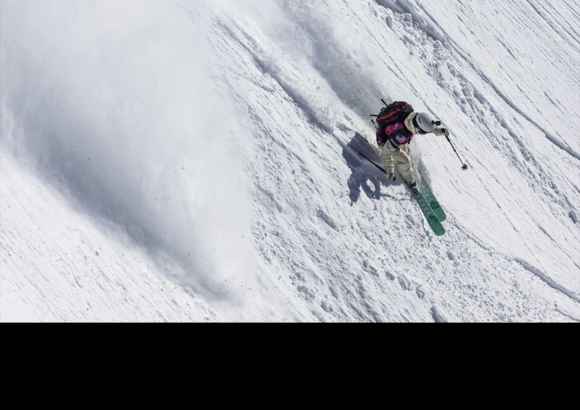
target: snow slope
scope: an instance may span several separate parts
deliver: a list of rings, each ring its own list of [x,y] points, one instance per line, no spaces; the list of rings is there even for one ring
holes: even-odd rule
[[[97,2],[1,0],[0,321],[580,321],[580,209],[580,138],[571,130],[580,129],[580,8],[574,1],[436,1],[432,0],[320,1],[101,1]],[[455,146],[470,169],[465,172],[446,140],[431,135],[415,137],[412,146],[416,171],[429,182],[448,215],[445,237],[434,237],[403,184],[387,182],[377,169],[362,160],[349,147],[357,147],[378,162],[369,115],[381,109],[380,99],[409,101],[417,110],[431,112],[450,128]]]

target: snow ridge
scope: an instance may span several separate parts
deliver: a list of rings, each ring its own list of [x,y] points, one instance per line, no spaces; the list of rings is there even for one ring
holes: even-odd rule
[[[545,282],[550,286],[566,295],[571,299],[579,303],[580,303],[580,296],[562,286],[558,284],[552,279],[547,275],[525,261],[516,257],[514,260],[524,267],[527,270]]]

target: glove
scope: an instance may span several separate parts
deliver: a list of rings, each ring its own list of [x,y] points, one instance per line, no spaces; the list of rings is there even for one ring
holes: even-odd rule
[[[442,128],[441,130],[443,134],[444,135],[448,137],[449,135],[449,130],[446,128]]]
[[[386,176],[387,180],[392,181],[390,182],[394,182],[396,179],[396,178],[394,173],[387,173]]]

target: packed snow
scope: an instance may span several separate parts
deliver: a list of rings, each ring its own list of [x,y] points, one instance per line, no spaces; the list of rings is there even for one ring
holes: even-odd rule
[[[580,4],[574,0],[501,2],[493,0],[103,0],[88,2],[69,0],[0,0],[0,321],[481,322],[580,322]],[[413,162],[419,178],[428,181],[447,215],[445,236],[435,237],[404,182],[388,182],[383,173],[355,152],[360,151],[380,165],[371,116],[382,108],[381,97],[388,102],[404,100],[439,119],[448,127],[457,155],[444,137],[418,135],[411,142]]]

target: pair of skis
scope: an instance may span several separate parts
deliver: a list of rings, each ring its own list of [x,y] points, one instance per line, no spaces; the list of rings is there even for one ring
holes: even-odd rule
[[[413,196],[418,204],[421,211],[436,236],[442,236],[445,232],[442,222],[446,220],[446,214],[435,197],[430,187],[426,181],[422,180],[420,186],[420,190],[419,194]],[[383,172],[386,173],[386,171],[359,151],[351,147],[353,150]]]
[[[435,197],[430,187],[425,181],[421,181],[419,195],[413,195],[429,225],[437,237],[438,236],[442,236],[445,232],[442,222],[446,220],[446,214]]]

